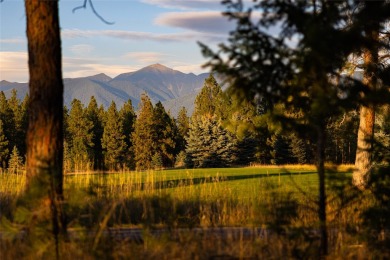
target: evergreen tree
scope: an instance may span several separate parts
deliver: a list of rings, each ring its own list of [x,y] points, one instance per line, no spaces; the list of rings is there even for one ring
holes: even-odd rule
[[[128,168],[133,168],[135,163],[134,158],[133,146],[132,141],[132,134],[134,131],[134,126],[136,118],[136,115],[133,108],[131,100],[129,99],[122,107],[119,112],[119,117],[123,124],[123,133],[125,136],[125,142],[128,148],[126,155],[125,161]]]
[[[107,114],[105,109],[102,103],[99,107],[98,112],[99,110],[99,118],[102,123],[103,129],[104,127],[106,122]]]
[[[19,119],[18,123],[20,127],[19,135],[20,133],[20,135],[18,139],[19,144],[18,148],[20,152],[21,155],[26,155],[27,151],[27,147],[26,143],[28,124],[28,118],[29,112],[28,108],[29,100],[29,96],[27,93],[21,103],[21,107],[20,110],[21,116]]]
[[[185,138],[188,136],[189,127],[190,121],[188,116],[187,115],[187,111],[185,107],[182,107],[179,112],[176,121],[177,129],[178,131],[176,143],[177,143],[176,153],[180,153],[180,152],[185,150],[186,142]]]
[[[102,140],[102,146],[103,150],[104,160],[105,167],[111,170],[118,170],[124,166],[127,150],[127,146],[125,141],[126,137],[123,133],[123,122],[120,120],[116,105],[113,100],[110,106],[107,111]]]
[[[72,165],[75,170],[89,170],[91,167],[93,155],[92,151],[94,146],[93,141],[93,134],[92,130],[93,126],[93,122],[88,119],[85,113],[83,106],[79,100],[75,99],[71,102],[71,107],[67,121],[67,131],[69,135],[69,139],[68,148],[71,155],[72,161]]]
[[[210,117],[203,116],[192,118],[190,125],[189,133],[187,139],[187,145],[186,150],[187,156],[186,163],[187,167],[223,167],[231,165],[236,162],[236,154],[237,150],[235,140],[232,134],[221,126],[220,120],[215,117]]]
[[[276,114],[274,118],[276,122],[283,124],[283,128],[292,129],[298,133],[305,133],[315,139],[316,164],[319,177],[319,207],[318,214],[320,225],[320,252],[322,257],[327,255],[328,245],[326,221],[325,158],[326,123],[329,118],[339,115],[354,106],[360,104],[372,106],[379,101],[370,99],[376,94],[375,85],[379,75],[384,83],[382,102],[389,99],[390,66],[383,66],[380,71],[375,61],[378,48],[389,49],[389,45],[376,41],[378,29],[382,29],[379,24],[389,21],[389,1],[278,1],[261,1],[246,10],[240,0],[226,0],[227,10],[226,15],[236,22],[237,27],[230,35],[228,43],[220,45],[220,50],[216,53],[204,45],[203,53],[211,59],[208,64],[213,70],[228,78],[236,91],[250,98],[257,96],[265,98],[272,104],[283,104],[288,111],[299,111],[302,115],[298,118],[290,118],[283,114]],[[367,60],[368,74],[371,80],[360,82],[350,78],[343,83],[337,82],[331,77],[339,77],[349,55],[368,50]],[[371,167],[368,152],[359,159],[362,165]],[[372,125],[372,113],[367,113],[365,125]],[[366,130],[366,140],[371,138],[371,127],[359,127]],[[367,180],[363,176],[354,183],[360,186]],[[363,143],[359,147],[364,151],[371,150],[370,146]],[[270,34],[269,29],[275,27],[281,28],[278,33]],[[287,39],[297,38],[297,43],[292,47]],[[261,11],[260,19],[253,16],[254,11]],[[348,18],[353,24],[344,27]],[[363,3],[363,8],[358,7]]]
[[[193,116],[201,116],[205,115],[210,116],[217,116],[217,118],[222,120],[226,119],[230,106],[227,98],[224,94],[220,86],[217,82],[211,73],[205,81],[203,87],[200,92],[197,96],[195,102],[195,107],[194,111]]]
[[[14,146],[9,160],[8,167],[9,172],[14,173],[18,173],[23,167],[23,159],[19,154],[19,152],[16,146]]]
[[[269,144],[272,148],[271,157],[272,157],[271,162],[271,164],[281,165],[286,164],[293,163],[293,156],[290,145],[289,146],[289,141],[287,137],[279,133],[277,133],[273,135],[268,140]]]
[[[97,169],[102,169],[103,167],[103,152],[101,140],[103,136],[103,123],[101,118],[100,113],[96,100],[94,96],[91,96],[90,101],[86,109],[85,110],[86,117],[91,123],[92,121],[92,127],[91,131],[93,135],[92,140],[93,145],[93,149],[91,151],[91,155],[95,171]]]
[[[265,161],[265,155],[269,152],[265,144],[268,137],[267,125],[264,125],[260,114],[255,103],[239,99],[233,95],[231,99],[231,104],[230,113],[224,122],[224,126],[237,138],[237,147],[238,151],[237,155],[238,159],[237,163],[241,165],[246,165],[256,161]]]
[[[136,168],[139,170],[151,169],[153,165],[152,159],[155,154],[154,133],[153,126],[154,128],[154,109],[149,97],[145,94],[142,94],[139,109],[138,116],[134,127],[134,131],[132,135],[132,141],[134,150],[134,154],[136,163]]]
[[[66,105],[64,105],[63,108],[63,133],[64,137],[63,144],[64,148],[63,163],[64,172],[69,172],[73,170],[72,164],[73,166],[72,157],[70,151],[69,145],[71,142],[71,137],[69,133],[68,124],[69,111]]]
[[[154,152],[160,156],[162,161],[162,166],[167,167],[171,167],[174,165],[174,161],[176,154],[176,149],[177,130],[176,125],[173,119],[165,110],[161,102],[158,102],[154,108],[153,113],[153,134]]]
[[[2,120],[3,124],[3,128],[4,134],[6,138],[8,141],[8,151],[12,150],[11,149],[15,144],[14,140],[15,138],[15,125],[13,113],[11,108],[10,107],[3,91],[0,91],[0,120]]]
[[[290,144],[292,158],[291,159],[291,163],[306,164],[310,163],[312,162],[311,157],[308,141],[304,139],[300,138],[295,134],[290,134],[292,135],[288,136],[288,140]]]
[[[343,114],[336,118],[329,120],[327,126],[327,136],[326,151],[327,161],[337,164],[352,164],[355,162],[355,158],[357,146],[357,130],[359,122],[359,118],[357,110],[353,110]]]
[[[8,105],[12,112],[14,126],[13,137],[13,146],[17,145],[16,146],[18,150],[23,156],[26,152],[26,138],[28,122],[28,116],[27,112],[28,104],[28,95],[26,95],[22,103],[17,97],[17,92],[14,88],[11,93],[11,96],[8,100]]]
[[[9,153],[9,149],[8,148],[9,142],[5,134],[4,129],[4,125],[2,120],[0,117],[0,168],[6,169],[6,164],[8,160]]]

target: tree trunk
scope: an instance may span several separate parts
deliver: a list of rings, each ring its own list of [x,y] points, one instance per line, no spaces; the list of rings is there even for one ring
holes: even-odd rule
[[[353,184],[360,189],[365,189],[369,181],[372,164],[372,141],[374,133],[375,112],[374,107],[361,106],[360,111],[360,122],[358,132],[357,146],[355,164],[355,170],[353,173]]]
[[[372,165],[372,149],[374,133],[375,113],[375,108],[373,104],[368,103],[367,105],[362,105],[360,109],[360,122],[358,131],[357,146],[355,164],[355,170],[353,174],[353,184],[360,189],[364,189],[368,186]],[[370,48],[365,49],[363,54],[365,71],[363,77],[363,83],[366,87],[368,92],[375,90],[377,83],[377,77],[376,77],[378,62],[378,51],[377,42],[379,38],[379,24],[369,24],[367,34],[370,38],[371,44]]]
[[[320,256],[323,257],[327,255],[328,251],[328,239],[326,219],[326,201],[325,178],[325,147],[326,137],[325,130],[326,126],[325,123],[320,123],[317,129],[317,137],[316,158],[317,156],[316,164],[319,180],[319,192],[318,211],[318,215],[320,223]]]
[[[25,5],[27,21],[28,55],[29,75],[29,90],[30,94],[29,107],[29,122],[27,138],[27,193],[33,203],[28,207],[45,206],[51,213],[53,232],[57,240],[59,232],[66,232],[65,223],[61,209],[63,197],[63,91],[61,54],[61,44],[58,11],[58,1],[36,0],[26,0]]]

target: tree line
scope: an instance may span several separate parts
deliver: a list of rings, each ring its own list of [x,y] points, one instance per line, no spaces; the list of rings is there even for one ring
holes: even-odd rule
[[[166,110],[160,101],[154,106],[146,93],[141,96],[141,100],[137,114],[130,99],[119,109],[113,101],[107,109],[97,104],[96,99],[92,96],[87,106],[83,105],[80,100],[73,99],[70,108],[64,107],[64,172],[96,170],[140,170],[176,167],[228,167],[234,165],[247,165],[251,163],[270,164],[308,164],[314,162],[314,156],[311,151],[315,141],[284,130],[281,126],[273,123],[267,116],[268,105],[266,100],[258,99],[251,101],[241,100],[223,91],[214,77],[210,75],[205,81],[202,89],[196,98],[192,116],[187,115],[187,111],[183,106],[176,119]],[[15,172],[23,168],[26,156],[26,138],[28,111],[28,94],[21,102],[17,97],[17,93],[14,89],[9,99],[0,91],[0,167]],[[355,162],[359,113],[357,109],[351,109],[339,117],[327,119],[326,127],[327,137],[326,150],[326,161],[337,164],[351,164]],[[386,120],[378,120],[378,136],[388,143],[388,134],[385,130]],[[299,117],[281,107],[276,107],[283,113],[289,113],[292,118]]]

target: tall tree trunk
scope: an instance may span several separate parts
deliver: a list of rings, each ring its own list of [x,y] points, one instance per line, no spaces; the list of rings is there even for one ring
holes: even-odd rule
[[[360,109],[360,120],[358,132],[357,145],[355,164],[355,170],[353,174],[353,183],[357,188],[363,189],[367,187],[369,180],[372,167],[372,150],[374,133],[375,113],[375,106],[369,102],[367,105],[362,105]],[[365,49],[363,55],[365,68],[363,78],[363,83],[366,87],[368,92],[375,90],[377,83],[377,75],[376,77],[378,62],[378,51],[377,42],[379,38],[379,24],[375,23],[368,24],[367,34],[371,43],[369,47]],[[365,3],[369,5],[373,3]]]
[[[66,232],[65,223],[61,209],[63,197],[63,92],[61,56],[61,43],[59,26],[58,5],[58,0],[25,0],[27,23],[28,53],[30,99],[29,104],[29,122],[27,138],[27,193],[33,201],[32,205],[38,205],[48,207],[51,213],[53,232],[57,240],[59,232]]]
[[[320,223],[320,256],[323,257],[327,255],[328,251],[328,239],[326,217],[326,201],[325,178],[325,150],[326,134],[325,132],[326,124],[322,122],[318,125],[317,132],[317,137],[316,158],[317,156],[316,162],[316,166],[318,174],[319,180],[319,192],[318,211],[318,215]]]

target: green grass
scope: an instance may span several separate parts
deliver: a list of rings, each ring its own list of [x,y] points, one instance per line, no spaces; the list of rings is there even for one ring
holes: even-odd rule
[[[314,166],[291,166],[283,167],[266,166],[258,167],[209,169],[177,169],[156,171],[82,174],[64,175],[64,192],[70,229],[96,230],[101,228],[112,227],[169,228],[169,230],[177,228],[235,226],[276,228],[277,232],[283,231],[280,238],[272,238],[272,245],[266,245],[267,249],[279,251],[281,245],[291,247],[290,254],[300,246],[304,251],[316,247],[317,240],[305,236],[305,231],[301,231],[298,238],[291,239],[284,234],[299,229],[317,230],[319,225],[317,216],[318,178]],[[350,187],[351,175],[347,166],[336,169],[329,168],[327,186],[328,201],[327,210],[328,224],[331,229],[335,228],[343,232],[343,243],[348,244],[358,243],[355,237],[350,239],[348,228],[361,224],[360,214],[373,203],[369,196],[361,197]],[[16,198],[23,193],[24,175],[0,174],[0,190],[1,210],[5,216],[12,218]],[[176,251],[184,245],[175,248],[176,241],[152,239],[152,241],[161,252],[152,251],[152,254],[170,254],[162,248],[168,245],[173,246]],[[198,238],[191,242],[193,255],[202,248],[204,241]],[[338,236],[329,238],[331,247],[337,246],[340,241]],[[249,248],[252,255],[265,245]],[[242,248],[235,248],[232,243],[232,248],[240,255],[245,254]],[[136,252],[145,252],[146,247],[136,248]],[[186,244],[190,241],[184,238],[182,242]],[[119,250],[128,251],[127,246]],[[110,256],[116,253],[111,251]]]

